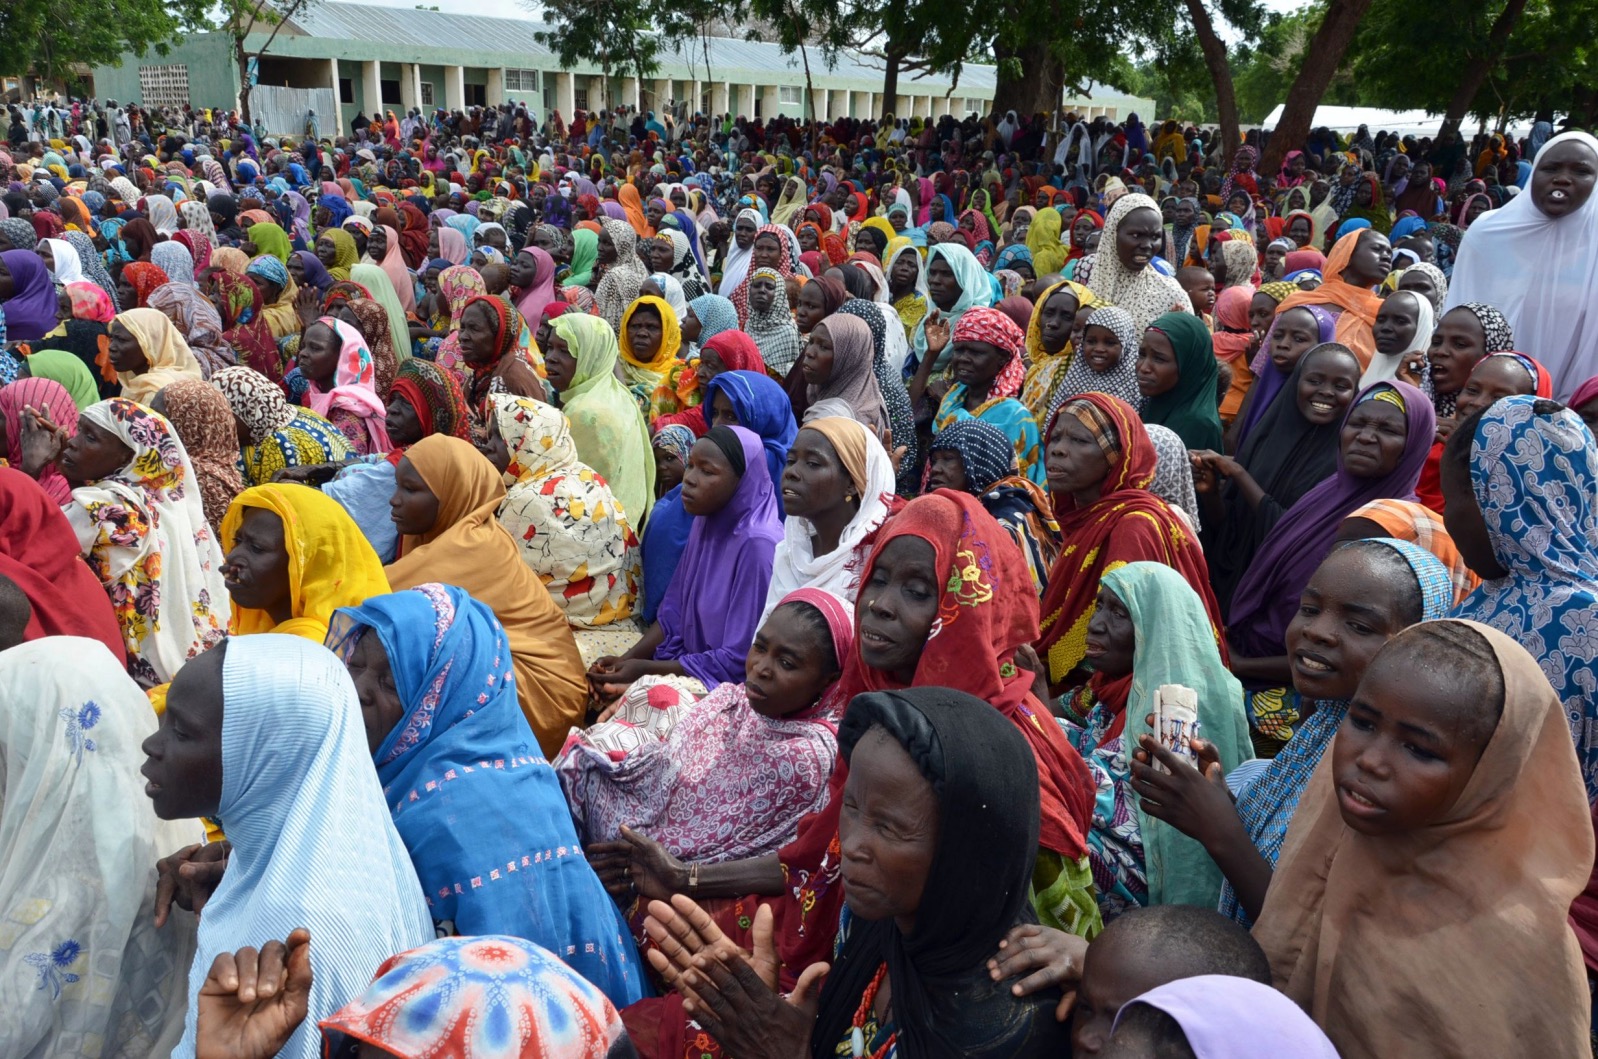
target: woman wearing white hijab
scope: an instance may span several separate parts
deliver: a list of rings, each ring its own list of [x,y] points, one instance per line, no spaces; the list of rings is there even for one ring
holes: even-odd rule
[[[177,209],[172,200],[162,195],[152,194],[144,198],[145,209],[149,220],[159,234],[170,238],[179,230],[180,226]]]
[[[76,249],[63,239],[49,238],[42,241],[43,245],[50,250],[52,261],[51,273],[54,281],[58,287],[75,282],[89,282],[88,277],[84,274],[81,259]]]
[[[46,636],[0,653],[0,774],[6,778],[0,813],[0,972],[0,1054],[7,1056],[97,1055],[105,1059],[134,1059],[170,1053],[182,1032],[187,998],[187,972],[195,950],[196,919],[180,911],[158,928],[154,920],[158,859],[205,838],[197,819],[160,821],[144,791],[142,743],[157,727],[149,701],[102,642],[77,637]]]
[[[722,278],[717,292],[723,296],[728,296],[737,289],[747,275],[752,260],[753,240],[748,250],[738,246],[735,233],[728,237],[733,241],[723,266]],[[757,231],[764,223],[758,211],[752,208],[745,208],[735,216],[734,225],[747,218],[754,225]]]
[[[1358,384],[1360,392],[1379,382],[1387,382],[1397,378],[1403,367],[1419,358],[1421,368],[1420,377],[1425,384],[1422,388],[1430,392],[1426,355],[1431,343],[1435,316],[1430,300],[1414,291],[1400,290],[1389,295],[1384,301],[1376,320],[1377,350],[1362,375]],[[1401,350],[1390,354],[1380,349],[1385,331],[1383,316],[1395,310],[1405,315],[1413,314],[1416,324],[1413,334]]]
[[[1598,373],[1598,315],[1590,308],[1598,294],[1598,203],[1592,196],[1598,172],[1598,139],[1585,132],[1567,132],[1549,140],[1537,154],[1527,190],[1502,207],[1482,215],[1468,229],[1458,251],[1443,312],[1466,303],[1482,302],[1500,309],[1512,328],[1519,348],[1529,351],[1550,370],[1555,396],[1566,400],[1581,382]]]

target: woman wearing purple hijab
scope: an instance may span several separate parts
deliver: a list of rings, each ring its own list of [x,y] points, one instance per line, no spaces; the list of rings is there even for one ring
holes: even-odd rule
[[[290,259],[290,271],[296,273],[294,277],[299,286],[313,286],[324,295],[333,282],[333,278],[313,251],[301,250],[293,253]],[[301,266],[298,270],[292,265],[296,257]]]
[[[764,607],[776,545],[783,537],[783,527],[761,437],[741,426],[717,426],[697,441],[690,451],[679,497],[684,511],[693,518],[686,545],[657,614],[656,623],[626,655],[598,659],[588,674],[608,697],[643,677],[666,678],[676,683],[685,677],[704,685],[699,695],[725,682],[743,681],[746,657]]]
[[[1257,424],[1285,384],[1295,365],[1288,364],[1285,371],[1273,356],[1277,325],[1281,318],[1279,313],[1272,321],[1250,366],[1255,378],[1229,440],[1232,451],[1240,450],[1244,440]],[[1334,340],[1337,317],[1321,306],[1296,306],[1310,314],[1314,319],[1318,330],[1316,340],[1300,352],[1301,356],[1307,354],[1308,349]]]
[[[38,340],[57,326],[57,293],[49,272],[39,257],[32,250],[9,250],[0,253],[0,321],[4,326],[0,336],[0,343]]]
[[[1287,626],[1300,607],[1300,597],[1317,567],[1332,549],[1343,520],[1357,508],[1377,499],[1411,500],[1435,434],[1435,415],[1431,402],[1418,388],[1396,381],[1375,384],[1358,394],[1342,421],[1336,472],[1300,498],[1266,536],[1233,593],[1228,638],[1232,650],[1231,669],[1244,683],[1255,733],[1272,743],[1288,739],[1299,716],[1291,683],[1292,669],[1300,662],[1287,656],[1285,643]]]

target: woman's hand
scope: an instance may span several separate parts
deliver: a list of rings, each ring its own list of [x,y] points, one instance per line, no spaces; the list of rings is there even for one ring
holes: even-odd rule
[[[1214,493],[1219,489],[1219,476],[1207,457],[1214,454],[1208,450],[1191,450],[1189,456],[1195,491],[1199,495]]]
[[[1214,744],[1202,739],[1190,739],[1189,744],[1198,757],[1198,768],[1193,767],[1186,758],[1167,749],[1152,734],[1143,734],[1131,762],[1131,784],[1145,812],[1206,845],[1215,837],[1227,817],[1237,818],[1235,806],[1224,780],[1223,770]],[[1162,773],[1153,766],[1156,761],[1171,771]]]
[[[648,660],[606,656],[595,661],[589,670],[587,676],[597,698],[604,702],[621,696],[634,681],[648,674]],[[614,702],[601,716],[600,721],[607,720],[616,711]]]
[[[1023,924],[1013,927],[1000,944],[998,954],[988,961],[990,977],[996,982],[1019,978],[1010,989],[1016,998],[1030,995],[1052,987],[1061,988],[1063,995],[1056,1009],[1057,1021],[1064,1022],[1069,1018],[1076,1000],[1076,991],[1081,979],[1088,942],[1083,938],[1036,924]]]
[[[635,891],[629,869],[631,856],[631,847],[626,841],[592,843],[584,848],[585,856],[607,891],[616,903],[624,908],[630,905],[635,895]]]
[[[157,862],[158,884],[154,910],[154,923],[159,928],[166,923],[173,904],[199,914],[223,878],[231,851],[231,842],[190,845]]]
[[[688,867],[663,845],[633,828],[622,826],[621,831],[622,841],[604,844],[602,848],[626,859],[624,870],[633,891],[645,900],[665,900],[687,888]]]
[[[19,459],[19,469],[37,480],[44,467],[56,461],[67,441],[66,431],[53,420],[49,405],[34,406],[25,405],[20,414],[20,425],[21,435]]]
[[[308,284],[297,289],[293,302],[294,307],[301,324],[302,331],[314,323],[322,314],[322,293],[313,285]]]
[[[312,979],[309,931],[301,927],[290,934],[286,942],[268,941],[258,952],[253,946],[217,955],[197,997],[195,1059],[271,1059],[278,1054],[307,1016]]]
[[[951,340],[951,328],[938,310],[932,310],[924,320],[924,331],[927,347],[927,356],[935,361]]]

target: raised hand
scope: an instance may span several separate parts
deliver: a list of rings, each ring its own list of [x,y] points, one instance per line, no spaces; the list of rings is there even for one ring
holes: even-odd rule
[[[279,1053],[306,1017],[313,975],[310,958],[311,935],[304,927],[291,932],[286,942],[268,941],[259,951],[252,947],[218,954],[197,997],[195,1059],[271,1059]]]

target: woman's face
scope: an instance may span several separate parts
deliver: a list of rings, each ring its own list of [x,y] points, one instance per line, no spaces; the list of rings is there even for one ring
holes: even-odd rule
[[[752,259],[751,269],[768,268],[779,270],[784,254],[781,238],[770,233],[764,233],[755,238]]]
[[[753,244],[758,230],[758,225],[753,221],[747,218],[743,218],[736,221],[734,228],[734,234],[736,245],[740,250],[749,250]]]
[[[323,322],[315,322],[305,330],[298,355],[298,366],[307,379],[324,387],[333,380],[336,373],[341,344],[335,330]]]
[[[700,439],[691,449],[683,477],[680,498],[685,512],[694,516],[710,515],[722,510],[735,494],[741,479],[723,452],[712,440]]]
[[[823,386],[831,379],[833,369],[834,347],[827,327],[823,324],[817,324],[811,330],[802,356],[801,369],[808,384],[814,386]]]
[[[769,312],[774,305],[776,292],[776,282],[769,277],[760,277],[751,281],[748,294],[750,308],[753,312],[763,314]]]
[[[381,262],[388,251],[387,235],[382,227],[374,227],[371,232],[366,238],[367,252],[374,261]]]
[[[1475,197],[1467,209],[1465,218],[1466,226],[1475,221],[1482,213],[1486,212],[1491,208],[1488,199],[1481,197]]]
[[[1533,203],[1546,215],[1552,218],[1564,217],[1581,208],[1591,196],[1598,179],[1598,157],[1587,144],[1572,140],[1563,142],[1538,155],[1530,186]]]
[[[927,267],[927,280],[929,295],[936,306],[941,310],[950,311],[958,302],[962,291],[954,272],[942,254],[932,256]]]
[[[914,251],[900,253],[895,259],[889,274],[890,285],[894,293],[901,294],[913,291],[920,271],[919,259]]]
[[[427,254],[430,259],[435,259],[441,257],[440,238],[439,233],[437,229],[430,229],[428,233]],[[538,245],[536,233],[535,235],[535,245]]]
[[[1344,468],[1355,478],[1378,478],[1393,472],[1402,456],[1407,439],[1407,425],[1405,414],[1395,406],[1383,400],[1368,399],[1350,412],[1341,430],[1340,442]]]
[[[402,457],[396,468],[396,488],[390,499],[391,519],[401,535],[422,535],[431,532],[438,520],[439,500],[407,457]]]
[[[224,582],[235,607],[264,611],[278,621],[292,617],[292,591],[287,550],[282,519],[274,512],[260,508],[249,507],[244,510],[234,546],[227,553],[222,570]]]
[[[1354,198],[1355,205],[1361,207],[1369,206],[1373,199],[1371,181],[1362,179],[1356,188]]]
[[[887,220],[895,233],[902,233],[908,226],[908,215],[902,208],[891,210],[887,215]]]
[[[651,199],[646,205],[644,210],[647,223],[649,227],[658,229],[661,220],[665,215],[665,211],[659,200]]]
[[[115,286],[119,305],[125,308],[131,308],[139,306],[139,296],[137,291],[125,277],[124,272],[119,272],[115,281]],[[0,296],[9,297],[11,292],[5,288],[11,284],[9,272],[0,279]],[[113,336],[115,331],[113,327]]]
[[[305,263],[298,253],[289,255],[286,268],[298,287],[302,287],[306,284],[305,273]]]
[[[324,234],[317,239],[315,246],[315,254],[324,266],[330,268],[334,266],[337,258],[337,250],[333,238],[328,234]]]
[[[1134,210],[1123,219],[1116,233],[1116,254],[1123,267],[1130,271],[1136,272],[1147,266],[1159,250],[1163,235],[1159,214],[1153,209],[1145,207]]]
[[[813,706],[839,674],[830,635],[818,632],[803,615],[804,604],[788,604],[776,608],[757,631],[746,656],[745,692],[750,707],[761,716],[777,719]]]
[[[1296,307],[1276,315],[1270,357],[1276,369],[1285,375],[1291,372],[1301,356],[1320,343],[1319,324],[1313,314],[1303,307]]]
[[[108,356],[115,371],[137,375],[146,372],[149,368],[148,360],[138,339],[124,324],[114,323],[109,327],[108,348]],[[132,305],[132,301],[123,301],[123,305]]]
[[[1537,383],[1523,363],[1513,356],[1491,356],[1483,359],[1476,364],[1456,401],[1455,419],[1461,421],[1475,412],[1488,407],[1501,398],[1514,395],[1527,395],[1535,393]]]
[[[1283,273],[1283,269],[1287,250],[1283,247],[1271,245],[1267,247],[1265,254],[1265,266],[1264,270],[1267,275],[1273,277],[1280,277]]]
[[[808,334],[827,316],[824,296],[818,284],[808,282],[800,291],[796,302],[795,321],[801,334]]]
[[[1257,335],[1263,337],[1269,328],[1278,303],[1269,295],[1262,292],[1256,292],[1251,299],[1249,315],[1249,327]]]
[[[1359,237],[1344,272],[1345,281],[1355,286],[1373,286],[1382,281],[1391,270],[1392,260],[1392,248],[1386,236],[1379,232],[1367,228]]]
[[[1050,492],[1058,496],[1071,496],[1090,500],[1095,498],[1109,471],[1109,462],[1093,433],[1072,414],[1059,414],[1049,439],[1045,455],[1046,476]]]
[[[601,226],[601,230],[597,234],[597,261],[601,264],[610,264],[615,262],[617,258],[617,250],[614,242],[608,230]]]
[[[886,247],[886,238],[877,228],[862,228],[856,235],[856,245],[859,250],[872,254],[880,260]]]
[[[1314,426],[1325,426],[1339,421],[1357,393],[1361,371],[1357,358],[1334,347],[1330,347],[1310,355],[1301,372],[1296,399],[1300,414]]]
[[[65,323],[73,318],[70,295],[63,290],[57,294],[57,320],[61,323]]]
[[[713,397],[706,415],[711,426],[737,426],[741,425],[735,408],[725,392],[717,392]]]
[[[1168,336],[1152,327],[1145,331],[1139,352],[1136,372],[1139,391],[1145,397],[1159,396],[1174,389],[1180,381],[1180,373],[1176,354]]]
[[[1045,353],[1058,354],[1065,349],[1075,327],[1079,306],[1078,299],[1069,287],[1062,287],[1046,300],[1039,321],[1041,345]]]
[[[1378,312],[1373,330],[1374,343],[1378,352],[1385,355],[1397,355],[1410,347],[1415,337],[1419,322],[1419,310],[1413,297],[1392,297],[1384,299]]]
[[[905,749],[882,728],[874,728],[859,741],[851,758],[850,774],[843,791],[839,831],[844,898],[852,913],[867,921],[892,920],[907,937],[914,929],[915,919],[936,852],[940,815],[935,791]]]
[[[36,254],[44,264],[47,270],[53,273],[56,268],[53,249],[50,245],[48,240],[40,240],[35,249]]]
[[[963,457],[957,449],[949,448],[938,448],[932,450],[929,456],[926,491],[942,488],[963,492],[968,490],[969,482]]]
[[[513,286],[526,290],[532,287],[536,278],[536,265],[531,255],[520,253],[511,256],[508,263],[510,281]]]
[[[1093,223],[1093,218],[1084,213],[1070,225],[1072,246],[1085,247],[1090,235],[1101,232],[1099,228]]]
[[[56,462],[57,467],[70,484],[79,484],[97,481],[110,476],[129,464],[133,458],[134,452],[114,434],[80,416],[77,434],[67,439]]]
[[[1300,216],[1294,218],[1288,226],[1286,233],[1300,248],[1306,247],[1310,242],[1312,235],[1312,222],[1306,217]]]
[[[461,323],[458,333],[458,340],[463,359],[467,363],[474,366],[493,364],[498,359],[498,322],[492,309],[484,303],[474,303],[462,314]]]
[[[807,252],[816,251],[819,247],[819,239],[814,228],[804,227],[798,232],[798,239],[802,251]]]
[[[937,615],[941,581],[935,568],[935,552],[929,542],[913,536],[899,536],[890,541],[880,553],[859,590],[857,605],[857,639],[865,665],[893,676],[903,684],[911,683],[923,648]]]
[[[853,482],[826,436],[815,430],[805,429],[798,432],[794,445],[790,449],[780,483],[784,508],[788,514],[812,520],[829,513],[858,510],[860,500]]]
[[[963,384],[970,390],[985,391],[989,388],[999,372],[1013,359],[1013,353],[987,342],[963,340],[951,343],[949,369],[956,382]]]
[[[1098,591],[1094,610],[1086,630],[1084,659],[1091,665],[1094,671],[1111,679],[1132,674],[1136,642],[1135,626],[1129,611],[1121,598],[1108,588],[1101,586]]]
[[[426,435],[415,407],[398,389],[391,392],[386,407],[385,428],[395,446],[404,447],[416,443]]]
[[[1322,563],[1301,595],[1299,607],[1286,630],[1285,640],[1294,689],[1309,699],[1344,701],[1350,699],[1371,662],[1384,644],[1408,624],[1401,612],[1402,586],[1395,585],[1389,572],[1374,560],[1369,549],[1336,547]]]
[[[393,729],[403,720],[406,711],[398,693],[389,658],[374,630],[367,629],[359,637],[345,665],[357,692],[370,753],[376,753]]]
[[[147,781],[146,790],[157,816],[164,820],[190,819],[216,813],[222,794],[223,665],[226,645],[204,652],[184,665],[174,678],[168,691],[167,707],[159,720],[159,728],[140,746],[147,758],[139,770]]]
[[[1432,338],[1429,354],[1434,389],[1439,394],[1457,394],[1463,389],[1477,363],[1486,355],[1486,337],[1480,322],[1473,312],[1462,306],[1444,314]]]

